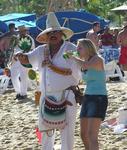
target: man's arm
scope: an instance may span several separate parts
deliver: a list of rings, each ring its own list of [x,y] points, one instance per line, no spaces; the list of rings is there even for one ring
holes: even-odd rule
[[[121,33],[119,33],[117,37],[117,44],[120,45],[121,45]]]
[[[42,63],[44,60],[44,53],[45,45],[40,45],[42,46],[39,46],[33,50],[28,53],[24,54],[22,53],[18,53],[16,56],[19,60],[21,63],[22,64],[31,64],[32,65],[34,69],[39,69],[37,68],[41,67]]]
[[[89,40],[94,41],[95,40],[95,36],[94,33],[90,33],[88,32],[86,36],[86,38],[91,39]]]
[[[99,45],[98,41],[99,42],[98,36],[95,35],[95,33],[87,33],[89,34],[85,37],[91,40],[95,45],[96,46],[98,47]]]

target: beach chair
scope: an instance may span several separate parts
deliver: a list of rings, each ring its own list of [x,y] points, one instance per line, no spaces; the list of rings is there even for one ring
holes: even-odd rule
[[[3,94],[6,90],[8,86],[10,78],[9,77],[5,75],[1,75],[0,78],[0,94]]]
[[[117,64],[115,60],[111,61],[109,63],[105,64],[106,80],[107,81],[108,81],[110,77],[119,77],[120,81],[123,81],[124,79],[121,71],[119,66]]]

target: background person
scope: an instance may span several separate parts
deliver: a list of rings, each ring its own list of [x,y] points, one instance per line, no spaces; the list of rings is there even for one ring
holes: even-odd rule
[[[120,64],[122,69],[125,71],[127,71],[127,23],[125,23],[123,30],[119,32],[118,36],[117,37],[117,42],[120,47],[121,47],[120,51],[119,64]]]
[[[4,68],[7,67],[7,64],[12,53],[13,53],[13,49],[11,47],[11,43],[10,42],[13,35],[17,35],[18,33],[15,29],[15,24],[14,23],[10,23],[8,26],[9,31],[5,33],[4,32],[1,36],[0,34],[0,56],[2,64],[0,65]]]
[[[16,54],[20,52],[24,52],[25,54],[25,51],[20,48],[19,45],[17,45],[14,50],[14,56],[12,61],[11,70],[11,78],[13,85],[14,88],[16,93],[16,97],[15,99],[21,100],[26,98],[27,96],[27,92],[28,76],[28,68],[24,67],[20,62],[15,56]],[[18,43],[22,40],[26,38],[30,40],[31,42],[31,47],[29,51],[35,48],[35,46],[33,38],[29,35],[28,34],[28,30],[25,26],[21,26],[17,29],[19,29],[18,42]]]
[[[90,39],[95,45],[98,51],[100,44],[99,39],[100,41],[98,34],[98,33],[100,30],[100,23],[98,22],[94,22],[93,25],[92,29],[86,34],[86,38]]]
[[[110,32],[110,28],[108,27],[106,27],[103,34],[101,34],[101,37],[102,49],[105,49],[112,48],[113,42],[113,36]]]

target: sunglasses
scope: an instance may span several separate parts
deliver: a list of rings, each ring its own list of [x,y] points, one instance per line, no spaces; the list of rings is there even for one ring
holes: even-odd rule
[[[54,31],[47,33],[47,35],[58,34],[56,33],[61,33],[61,31],[57,30],[55,31]]]

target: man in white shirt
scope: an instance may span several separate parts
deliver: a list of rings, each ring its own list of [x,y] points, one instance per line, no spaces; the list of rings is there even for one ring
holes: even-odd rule
[[[11,77],[13,85],[14,88],[16,93],[16,97],[15,99],[21,100],[26,98],[27,96],[27,91],[28,75],[28,68],[23,66],[20,62],[19,60],[14,58],[13,60],[12,59],[11,72]],[[30,49],[29,51],[35,48],[35,44],[33,38],[29,35],[27,34],[28,30],[25,26],[21,26],[17,29],[19,29],[19,34],[17,38],[18,38],[19,42],[25,38],[27,38],[30,42],[31,44]],[[14,49],[14,57],[15,57],[16,54],[21,52],[25,53],[28,51],[25,51],[19,47],[19,43]]]
[[[57,101],[60,101],[62,97],[63,91],[69,87],[78,84],[80,79],[81,79],[81,74],[80,70],[77,65],[73,60],[69,59],[64,59],[63,54],[68,51],[74,51],[76,50],[76,46],[70,42],[64,41],[64,39],[68,39],[73,35],[73,31],[67,28],[63,27],[61,27],[54,13],[53,14],[52,12],[48,14],[47,19],[46,29],[37,36],[37,40],[41,43],[47,43],[45,44],[40,46],[35,49],[31,52],[26,55],[20,54],[17,55],[17,56],[21,62],[25,64],[30,63],[33,67],[38,69],[41,75],[41,91],[42,93],[40,102],[39,117],[39,130],[42,131],[48,131],[48,127],[43,124],[43,115],[44,110],[45,98],[48,94],[55,97]],[[61,150],[73,150],[74,138],[74,132],[76,116],[76,103],[74,93],[70,90],[66,90],[65,94],[68,102],[67,101],[68,104],[66,108],[66,121],[67,123],[65,127],[61,130],[60,129],[61,137]],[[41,135],[43,135],[42,140],[42,150],[53,150],[54,146],[55,134],[51,136],[45,132]]]

